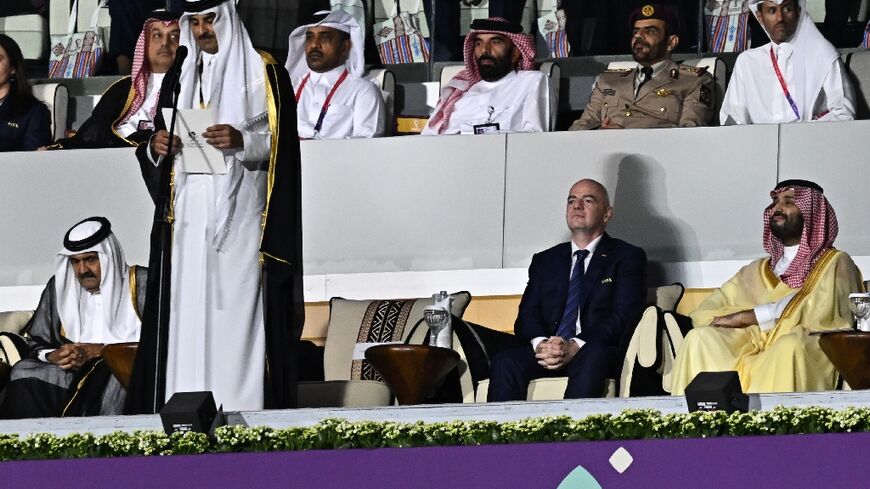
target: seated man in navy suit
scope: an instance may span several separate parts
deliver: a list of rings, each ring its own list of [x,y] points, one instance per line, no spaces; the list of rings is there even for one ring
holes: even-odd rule
[[[515,335],[527,342],[529,346],[503,351],[494,356],[491,363],[488,401],[525,400],[529,382],[536,378],[567,376],[569,379],[564,398],[601,397],[605,390],[605,381],[619,364],[622,339],[639,320],[644,306],[646,289],[646,254],[642,249],[607,235],[604,230],[613,213],[606,190],[598,181],[583,179],[572,185],[567,199],[566,220],[572,236],[571,240],[534,255],[529,270],[529,280],[521,301],[515,325]]]

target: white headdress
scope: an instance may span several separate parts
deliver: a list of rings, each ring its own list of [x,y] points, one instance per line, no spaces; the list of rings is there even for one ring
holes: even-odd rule
[[[82,286],[76,277],[70,262],[70,256],[91,252],[98,253],[101,271],[100,294],[102,298],[102,317],[107,330],[103,334],[104,343],[117,343],[138,341],[141,326],[141,322],[134,308],[129,281],[129,268],[126,263],[122,248],[111,230],[109,222],[104,218],[89,218],[79,223],[69,230],[64,241],[64,246],[58,253],[55,276],[55,288],[59,318],[67,336],[71,341],[76,341],[85,334],[84,328],[90,325],[83,325],[80,310],[80,299],[83,294]]]
[[[351,77],[359,77],[363,75],[364,69],[364,40],[362,31],[356,19],[342,11],[320,11],[314,15],[326,15],[321,21],[298,27],[291,32],[288,43],[288,57],[285,65],[292,81],[301,77],[309,71],[304,51],[305,35],[308,28],[316,26],[329,27],[348,33],[352,44],[348,58],[344,64]]]
[[[817,98],[833,63],[839,56],[835,48],[819,31],[806,9],[806,0],[797,0],[801,11],[797,27],[791,38],[781,44],[791,45],[793,51],[788,61],[791,65],[792,76],[789,82],[789,90],[800,112],[802,119],[807,120],[803,114],[811,116]],[[750,0],[750,8],[755,13],[760,9],[761,5],[767,1],[781,5],[784,0]],[[762,26],[770,38],[770,34],[762,22]]]
[[[183,63],[180,83],[179,108],[190,108],[199,107],[198,76],[198,64],[201,53],[190,27],[190,16],[215,13],[213,25],[218,44],[218,51],[213,62],[209,103],[216,123],[230,125],[240,130],[266,120],[268,116],[265,80],[265,66],[262,58],[253,45],[232,0],[207,0],[198,2],[186,1],[185,12],[180,19],[180,44],[187,47],[190,54]],[[235,208],[235,200],[242,178],[242,169],[236,161],[235,152],[225,152],[227,175],[215,176],[216,192],[216,215],[214,243],[220,247],[227,235]],[[177,178],[180,186],[185,174],[179,174]],[[196,9],[199,4],[203,10]]]

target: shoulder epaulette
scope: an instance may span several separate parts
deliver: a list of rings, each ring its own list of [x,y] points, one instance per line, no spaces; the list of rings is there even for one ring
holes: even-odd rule
[[[707,67],[700,67],[694,66],[680,65],[679,67],[680,71],[689,73],[693,73],[697,76],[701,76],[707,72]]]
[[[620,73],[624,74],[633,71],[633,68],[616,68],[612,69],[607,69],[602,72],[604,73]]]

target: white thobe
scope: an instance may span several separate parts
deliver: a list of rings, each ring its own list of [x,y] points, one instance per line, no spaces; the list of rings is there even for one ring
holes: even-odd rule
[[[456,102],[445,131],[441,134],[474,134],[473,126],[489,123],[499,123],[499,132],[543,132],[548,130],[550,117],[551,91],[547,76],[539,71],[513,71],[499,80],[492,83],[482,80],[475,84]],[[420,134],[426,135],[437,135],[436,131],[427,125]]]
[[[124,123],[116,127],[117,132],[125,138],[134,133],[140,130],[149,129],[153,129],[154,125],[151,112],[157,104],[160,90],[165,73],[151,73],[148,78],[145,98],[140,108]],[[140,127],[141,123],[145,123],[150,127]]]
[[[770,58],[770,50],[773,45],[779,68],[793,98],[797,88],[791,58],[801,54],[794,52],[792,45],[784,42],[778,45],[770,43],[744,52],[737,58],[720,112],[720,123],[724,125],[766,123],[785,123],[817,120],[822,121],[853,120],[855,114],[853,89],[841,61],[837,58],[828,66],[819,66],[818,70],[826,70],[822,88],[813,101],[806,101],[803,108],[799,106],[800,119],[796,115],[784,93]]]
[[[263,408],[265,349],[259,255],[260,224],[264,208],[271,132],[265,120],[256,127],[241,128],[245,148],[235,153],[233,164],[242,167],[234,209],[224,209],[232,213],[225,233],[219,233],[215,225],[228,216],[219,216],[218,193],[230,175],[183,174],[176,172],[175,219],[173,229],[171,303],[165,397],[166,401],[176,392],[208,390],[213,392],[216,403],[228,410],[257,410]],[[203,53],[202,95],[204,104],[210,103],[213,57]]]
[[[115,342],[110,333],[103,314],[103,308],[102,295],[98,292],[92,293],[82,289],[81,293],[79,297],[78,310],[82,327],[81,331],[73,330],[64,332],[69,340],[74,343],[93,343],[100,344],[108,342]],[[38,352],[37,358],[44,362],[48,362],[47,355],[56,350],[54,349],[43,349]]]
[[[302,89],[297,106],[298,133],[300,138],[332,139],[380,137],[384,135],[385,119],[384,101],[380,90],[371,82],[361,77],[348,76],[334,93],[320,130],[315,137],[315,127],[326,99],[345,69],[343,65],[324,73],[308,72],[309,78]],[[302,83],[304,76],[293,81],[294,93]]]

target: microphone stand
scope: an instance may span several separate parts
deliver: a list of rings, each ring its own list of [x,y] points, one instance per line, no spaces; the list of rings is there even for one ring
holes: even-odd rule
[[[157,302],[156,339],[156,364],[153,388],[154,395],[152,411],[156,413],[162,404],[165,393],[165,371],[170,313],[170,300],[172,233],[174,217],[172,209],[173,203],[173,173],[174,159],[172,155],[180,89],[179,81],[181,73],[180,64],[173,74],[170,93],[172,94],[172,114],[169,127],[169,139],[167,156],[162,163],[159,174],[158,195],[156,199],[154,226],[159,244],[158,260],[159,266],[159,282]]]

